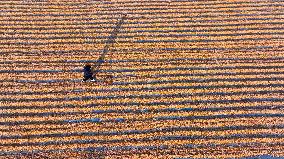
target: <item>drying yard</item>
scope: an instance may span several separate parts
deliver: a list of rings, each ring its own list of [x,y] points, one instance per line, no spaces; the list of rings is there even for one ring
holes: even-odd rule
[[[233,158],[269,154],[284,157],[284,53],[284,1],[280,0],[147,0],[50,0],[34,1],[2,0],[0,6],[0,158],[57,158],[61,159],[102,158],[170,158],[182,157],[203,158]],[[82,70],[85,63],[95,65],[102,53],[106,53],[98,75],[113,75],[113,83],[82,82]]]

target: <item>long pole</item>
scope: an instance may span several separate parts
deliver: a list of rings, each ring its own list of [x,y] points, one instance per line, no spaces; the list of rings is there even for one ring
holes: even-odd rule
[[[112,32],[110,36],[109,36],[105,46],[103,52],[99,58],[98,59],[96,64],[95,65],[94,69],[92,70],[94,74],[93,76],[96,77],[98,72],[100,71],[100,66],[101,68],[102,63],[104,63],[104,59],[109,50],[109,49],[114,43],[120,28],[123,22],[126,17],[126,14],[124,14],[120,20],[118,22],[116,26]]]

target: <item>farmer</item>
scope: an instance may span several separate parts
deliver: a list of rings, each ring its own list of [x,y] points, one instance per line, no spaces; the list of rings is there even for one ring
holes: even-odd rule
[[[95,81],[94,77],[93,79],[93,74],[91,65],[90,64],[86,64],[84,67],[84,71],[83,69],[84,73],[84,77],[83,81],[87,81],[89,78],[91,81]]]

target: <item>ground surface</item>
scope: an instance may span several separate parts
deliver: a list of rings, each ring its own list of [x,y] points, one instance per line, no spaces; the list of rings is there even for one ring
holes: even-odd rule
[[[178,0],[148,0],[56,1],[39,1],[0,1],[0,75],[1,79],[0,96],[0,158],[99,158],[172,158],[177,157],[212,158],[241,157],[268,154],[281,156],[284,152],[283,115],[284,60],[283,51],[284,1],[268,0],[264,1],[232,0],[221,1],[217,0],[184,1]],[[87,63],[95,64],[102,53],[106,53],[99,75],[113,75],[113,84],[81,82],[83,65]],[[124,15],[126,16],[119,28],[117,24]]]

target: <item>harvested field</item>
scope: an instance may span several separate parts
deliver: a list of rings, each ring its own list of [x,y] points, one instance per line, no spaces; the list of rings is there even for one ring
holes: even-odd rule
[[[284,156],[284,89],[284,48],[283,44],[284,34],[284,0],[225,0],[195,0],[104,0],[97,1],[85,0],[27,1],[9,0],[0,2],[0,81],[0,158],[52,158],[65,159],[114,158],[236,158],[268,154],[278,156]],[[112,82],[82,82],[84,64],[98,65],[98,76],[112,75]]]

